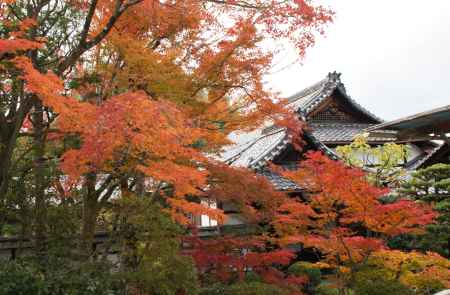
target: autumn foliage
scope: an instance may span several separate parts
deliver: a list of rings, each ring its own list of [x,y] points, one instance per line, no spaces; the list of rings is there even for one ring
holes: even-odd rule
[[[422,233],[426,225],[432,223],[436,215],[429,206],[405,199],[401,199],[390,203],[383,201],[383,197],[389,193],[388,189],[376,187],[369,183],[364,172],[358,168],[352,168],[339,161],[332,160],[318,152],[309,153],[307,159],[302,162],[298,171],[290,171],[283,173],[286,177],[302,184],[306,192],[302,199],[292,199],[280,207],[273,223],[276,233],[276,241],[281,245],[300,243],[307,247],[315,249],[323,255],[322,267],[336,269],[339,279],[347,278],[346,274],[354,272],[371,257],[380,253],[391,253],[386,243],[389,238],[405,233]]]
[[[216,156],[229,141],[227,135],[236,130],[251,130],[269,122],[287,130],[298,149],[303,124],[278,95],[265,87],[263,80],[277,52],[265,43],[279,40],[290,41],[301,59],[334,16],[332,11],[309,0],[223,0],[107,0],[35,1],[9,0],[0,4],[0,183],[1,225],[10,221],[22,224],[20,234],[33,242],[39,258],[49,247],[45,242],[65,236],[70,244],[76,234],[80,241],[65,247],[63,253],[77,249],[76,262],[67,265],[79,265],[98,259],[98,250],[92,247],[96,232],[100,229],[108,233],[112,242],[116,236],[125,238],[119,245],[124,257],[120,267],[133,290],[143,282],[155,284],[151,266],[161,269],[180,266],[190,269],[186,259],[179,259],[176,246],[180,232],[189,233],[183,240],[187,248],[185,252],[195,260],[201,282],[205,284],[208,276],[227,284],[242,281],[248,273],[257,274],[264,283],[275,285],[292,294],[299,294],[309,278],[285,273],[290,264],[299,259],[300,249],[313,249],[318,256],[317,267],[335,270],[341,285],[348,281],[347,275],[373,257],[387,256],[386,268],[395,270],[404,254],[390,251],[386,244],[387,238],[405,233],[418,234],[435,216],[430,208],[406,199],[386,204],[381,198],[389,191],[369,184],[364,172],[329,159],[319,153],[310,153],[298,171],[279,172],[304,188],[302,194],[290,195],[276,191],[266,178],[245,169],[230,167],[216,161]],[[232,204],[246,223],[254,229],[245,235],[226,235],[219,231],[228,218],[220,208],[207,208],[200,203],[204,199],[221,204]],[[219,237],[215,240],[200,239],[187,230],[194,216],[206,215],[218,222]],[[424,275],[431,276],[444,269],[439,278],[446,282],[445,262],[433,254],[416,254],[412,256],[422,264]],[[157,232],[159,251],[165,251],[165,265],[149,250],[155,238]],[[190,276],[176,271],[191,287]],[[169,287],[173,295],[188,291]],[[405,283],[415,274],[404,274]],[[164,233],[163,228],[183,231]],[[66,222],[70,225],[55,226],[55,222]],[[164,238],[170,240],[170,247],[166,247]]]
[[[13,9],[21,9],[21,1],[11,1],[12,7],[2,7],[2,14],[7,30],[3,36],[0,45],[5,82],[3,89],[6,95],[16,95],[8,77],[20,80],[27,95],[21,103],[26,108],[17,119],[23,126],[36,101],[40,101],[49,114],[43,119],[46,138],[79,135],[82,145],[67,150],[61,159],[61,170],[75,180],[88,173],[116,175],[120,179],[140,173],[157,180],[172,184],[178,198],[195,193],[206,184],[208,171],[198,168],[207,166],[206,153],[216,152],[227,142],[227,134],[237,129],[248,129],[256,127],[269,118],[287,127],[294,134],[299,134],[299,121],[277,101],[275,94],[264,89],[262,77],[270,67],[274,52],[261,46],[262,39],[289,39],[303,56],[307,48],[313,45],[315,32],[323,33],[323,26],[331,21],[332,12],[309,1],[221,1],[195,0],[170,2],[150,0],[128,1],[68,1],[55,8],[72,10],[74,21],[77,13],[84,15],[84,23],[74,28],[77,39],[75,43],[55,48],[53,37],[44,34],[53,28],[47,22],[54,21],[55,30],[58,19],[36,17],[40,14],[45,15],[47,6],[38,6],[28,18],[15,18]],[[192,206],[178,199],[170,202],[178,209]],[[39,49],[48,60],[40,60],[40,54],[28,54]]]
[[[250,270],[255,272],[260,275],[265,282],[270,283],[288,286],[290,284],[295,284],[300,285],[306,281],[306,278],[300,278],[288,277],[275,267],[281,265],[285,266],[290,264],[291,260],[295,257],[294,251],[282,250],[267,251],[264,239],[254,239],[229,237],[217,240],[206,240],[191,238],[186,239],[195,249],[188,254],[193,256],[201,273],[206,274],[213,272],[216,277],[225,282],[230,281],[234,279],[243,280],[245,276]]]
[[[247,217],[247,223],[258,225],[253,233],[254,239],[248,235],[244,237],[235,234],[212,240],[187,238],[187,244],[194,248],[190,253],[195,259],[199,270],[203,276],[213,275],[224,281],[243,280],[250,269],[258,274],[264,282],[274,284],[293,292],[299,292],[308,281],[306,276],[294,277],[287,275],[282,269],[297,260],[302,255],[301,248],[317,253],[312,260],[317,267],[328,271],[336,287],[344,289],[354,283],[354,276],[363,267],[369,264],[385,269],[395,268],[378,261],[380,257],[388,256],[392,259],[419,259],[426,262],[416,278],[407,274],[400,282],[412,288],[419,278],[426,280],[428,273],[438,269],[441,274],[437,280],[445,285],[449,272],[445,265],[445,259],[436,254],[405,253],[397,250],[390,250],[386,242],[391,238],[406,233],[422,234],[425,226],[433,222],[436,215],[429,206],[405,199],[387,202],[383,198],[389,193],[389,189],[377,187],[370,183],[365,172],[358,168],[352,168],[341,162],[330,159],[319,152],[307,153],[307,159],[300,163],[298,170],[292,171],[285,171],[272,167],[285,177],[301,185],[303,193],[291,196],[270,190],[267,181],[256,176],[246,175],[244,171],[233,174],[221,169],[221,175],[216,172],[215,185],[211,189],[211,194],[217,196],[219,200],[240,204],[243,200],[248,200],[246,207],[240,207],[243,216]],[[257,188],[263,197],[256,199],[251,196],[258,195]]]

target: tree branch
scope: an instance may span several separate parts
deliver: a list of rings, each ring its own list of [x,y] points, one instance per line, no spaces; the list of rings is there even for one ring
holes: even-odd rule
[[[90,28],[95,10],[97,6],[98,0],[92,0],[91,4],[90,4],[88,12],[84,23],[83,28],[80,35],[80,44],[84,44],[86,41],[87,36]]]
[[[144,0],[133,0],[128,2],[127,4],[123,5],[123,0],[116,0],[114,10],[112,15],[101,32],[96,35],[92,40],[88,41],[81,39],[77,47],[60,63],[56,72],[60,75],[66,70],[70,67],[74,65],[78,58],[85,52],[98,44],[104,39],[111,30],[119,18],[128,8],[137,4]],[[88,27],[87,30],[89,30],[90,22],[92,21],[88,21],[89,13],[84,24]],[[82,33],[83,35],[84,27]]]

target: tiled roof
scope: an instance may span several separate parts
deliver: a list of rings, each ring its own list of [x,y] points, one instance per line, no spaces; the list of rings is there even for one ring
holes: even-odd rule
[[[219,157],[219,159],[233,166],[250,167],[248,168],[258,169],[262,167],[282,151],[286,147],[290,140],[285,130],[281,128],[268,128],[266,126],[250,132],[237,132],[231,135],[230,140],[235,143],[226,147],[223,152]],[[339,86],[340,91],[345,93],[345,89],[340,80],[340,75],[335,72],[329,74],[325,79],[308,88],[305,89],[288,99],[289,103],[288,107],[293,107],[300,115],[305,114],[320,103],[324,99],[328,96]],[[311,134],[315,141],[326,153],[331,155],[333,152],[325,146]]]
[[[326,78],[315,84],[295,94],[288,98],[288,106],[292,108],[303,116],[305,116],[315,109],[322,101],[329,97],[335,90],[339,90],[340,92],[351,105],[373,120],[379,123],[383,122],[383,120],[379,118],[363,107],[350,97],[347,93],[344,85],[340,79],[341,74],[339,73],[333,72],[328,74]]]
[[[260,172],[259,173],[259,174],[265,176],[274,186],[277,190],[284,191],[297,191],[302,189],[295,183],[283,177],[278,174],[268,170],[264,170]]]
[[[225,148],[219,159],[232,166],[247,167],[261,172],[267,163],[272,160],[283,151],[290,142],[290,138],[285,129],[265,126],[254,131],[235,133],[230,136],[230,140],[235,143],[226,147]],[[288,99],[288,106],[294,109],[299,115],[304,117],[317,107],[321,102],[332,94],[335,90],[339,90],[342,94],[352,105],[374,121],[378,122],[382,122],[382,120],[373,115],[358,104],[347,95],[345,88],[340,79],[340,74],[335,73],[329,73],[325,79],[297,93]],[[304,133],[305,139],[310,142],[319,150],[335,160],[339,158],[334,151],[327,147],[324,143],[341,141],[350,142],[356,134],[360,133],[364,129],[371,126],[367,124],[351,124],[317,125],[311,126],[313,131]],[[278,175],[266,171],[264,175],[280,190],[288,190],[299,189],[296,185]]]
[[[325,143],[334,142],[351,142],[355,137],[357,135],[362,133],[364,129],[370,126],[369,124],[356,124],[348,123],[350,124],[340,123],[310,123],[309,125],[312,130],[312,134],[320,141]]]
[[[276,189],[283,191],[300,191],[302,190],[300,186],[294,182],[285,178],[274,172],[266,168],[262,168],[264,169],[259,169],[258,173],[265,176],[272,183]],[[334,151],[318,140],[309,132],[304,132],[304,139],[313,144],[317,149],[321,151],[325,154],[332,159],[339,159],[339,157]],[[292,169],[294,167],[290,167],[284,166],[288,169]]]
[[[252,132],[246,133],[239,133],[233,134],[231,139],[236,143],[225,148],[225,151],[220,155],[220,159],[232,166],[247,167],[256,169],[262,167],[263,165],[271,160],[282,151],[287,143],[289,143],[289,138],[284,128],[277,128],[268,132],[264,132],[264,129],[258,129]]]
[[[372,124],[348,123],[309,123],[309,127],[311,128],[312,132],[316,139],[324,143],[337,143],[350,142],[359,134],[365,133],[365,129],[374,125]],[[370,142],[383,142],[396,140],[394,136],[389,138],[385,137],[381,138],[373,137],[369,137],[368,140]]]
[[[303,90],[299,92],[288,98],[288,107],[289,107],[300,113],[305,114],[308,112],[308,106],[312,104],[316,101],[321,100],[323,96],[326,96],[326,93],[331,92],[326,88],[331,88],[329,84],[330,84],[328,79],[324,79],[310,87]]]
[[[243,153],[246,149],[250,147],[253,142],[257,140],[261,137],[262,129],[257,129],[250,132],[234,132],[229,135],[228,138],[233,144],[224,147],[223,152],[219,156],[219,160],[223,161],[227,163],[231,164],[234,159]]]

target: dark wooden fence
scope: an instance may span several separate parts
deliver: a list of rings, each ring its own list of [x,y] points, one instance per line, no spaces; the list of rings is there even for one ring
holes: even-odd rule
[[[0,259],[13,260],[18,257],[22,257],[31,254],[34,244],[31,239],[11,236],[13,237],[0,237]],[[215,237],[219,235],[232,233],[244,235],[249,233],[249,231],[253,231],[252,226],[242,224],[240,225],[230,225],[218,227],[206,227],[199,229],[198,236],[205,239]],[[103,246],[109,240],[109,236],[107,232],[99,232],[95,235],[92,247],[94,249],[98,249]],[[108,255],[116,255],[115,251],[109,251]]]

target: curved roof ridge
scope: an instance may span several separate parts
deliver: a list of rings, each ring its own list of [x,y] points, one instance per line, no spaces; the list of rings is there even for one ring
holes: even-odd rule
[[[291,103],[297,100],[313,93],[321,88],[328,80],[328,78],[325,78],[314,84],[292,95],[285,99],[289,102],[287,103]]]
[[[335,72],[329,72],[325,78],[309,87],[306,88],[287,98],[288,102],[288,106],[294,106],[295,110],[302,115],[306,115],[314,110],[318,105],[332,94],[336,90],[340,91],[343,96],[357,109],[373,120],[379,122],[384,122],[384,120],[378,117],[361,105],[348,95],[344,84],[341,80],[341,73]]]
[[[369,123],[361,123],[343,122],[317,122],[311,121],[313,122],[308,122],[308,125],[321,127],[322,126],[355,126],[360,127],[369,126],[373,126],[377,124]]]

